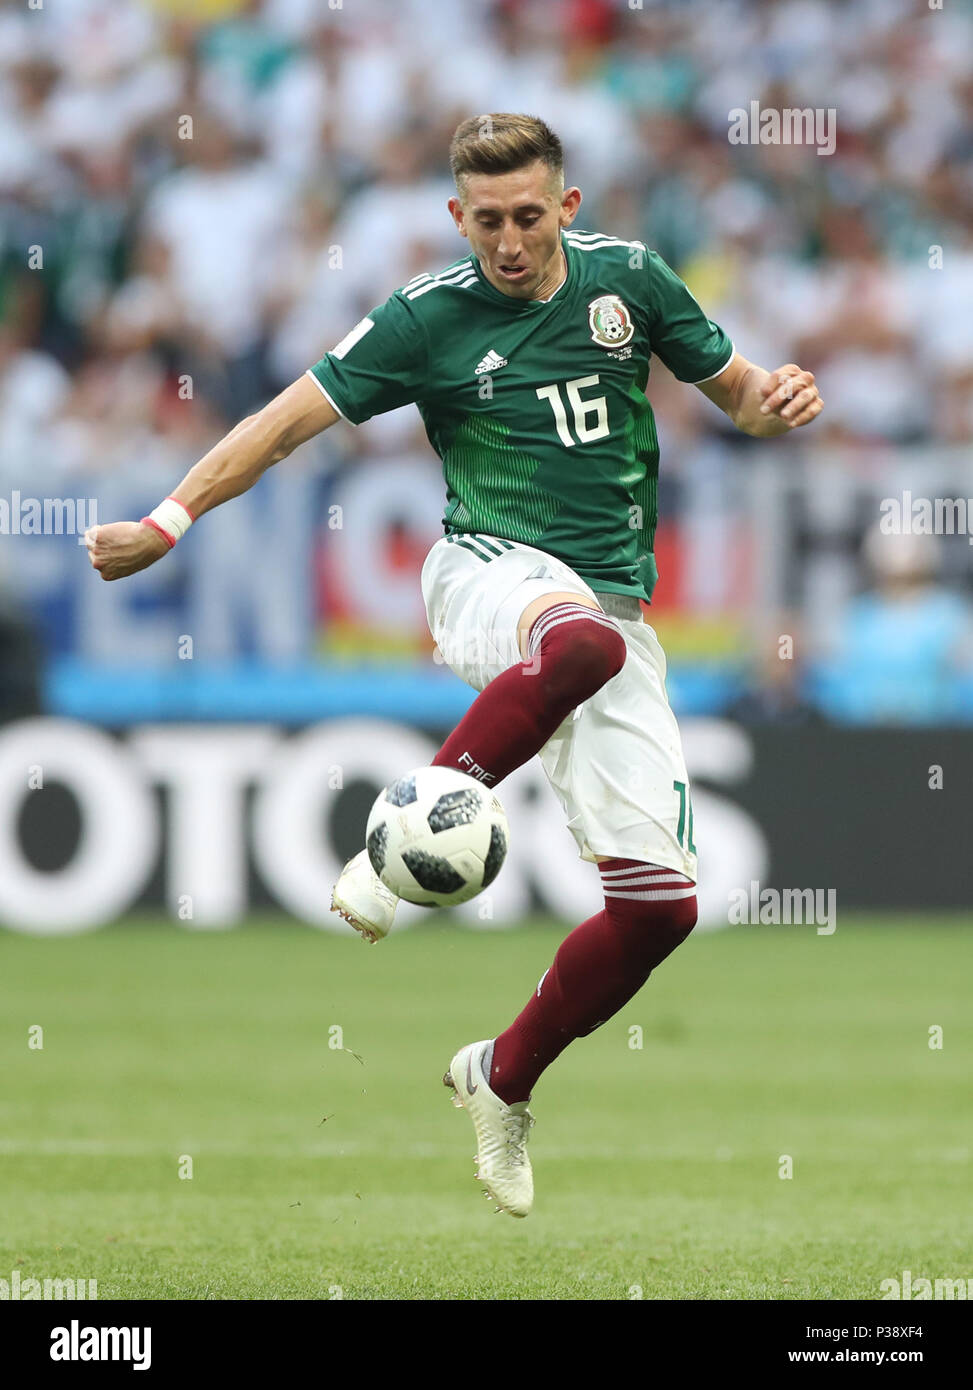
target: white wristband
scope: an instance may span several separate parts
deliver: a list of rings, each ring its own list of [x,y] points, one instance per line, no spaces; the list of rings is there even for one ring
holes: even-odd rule
[[[168,497],[161,503],[146,517],[141,520],[160,532],[169,543],[171,548],[186,533],[193,522],[194,518],[187,508],[173,497]]]

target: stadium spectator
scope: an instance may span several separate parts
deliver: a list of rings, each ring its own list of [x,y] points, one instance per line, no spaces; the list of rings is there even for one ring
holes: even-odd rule
[[[960,714],[960,674],[969,674],[973,660],[973,618],[969,602],[939,583],[939,539],[932,535],[891,535],[876,526],[867,535],[863,549],[873,586],[849,604],[841,620],[833,652],[818,666],[818,690],[822,707],[837,720],[852,723],[930,724],[956,721]]]

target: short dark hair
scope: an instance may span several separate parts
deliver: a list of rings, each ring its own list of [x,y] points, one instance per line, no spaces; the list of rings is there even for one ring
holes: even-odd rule
[[[463,194],[462,180],[471,173],[498,174],[512,172],[539,160],[546,165],[559,182],[563,182],[563,151],[560,139],[540,117],[505,112],[484,114],[467,119],[458,126],[451,140],[449,154],[451,171],[458,191]]]

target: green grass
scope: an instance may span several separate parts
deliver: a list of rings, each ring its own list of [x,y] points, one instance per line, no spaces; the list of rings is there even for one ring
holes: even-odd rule
[[[524,1222],[493,1214],[472,1178],[473,1129],[450,1105],[440,1077],[455,1047],[504,1028],[547,965],[564,931],[541,922],[515,932],[477,933],[435,922],[376,947],[272,919],[226,933],[193,933],[159,921],[131,922],[83,937],[48,940],[3,934],[0,943],[0,1276],[97,1278],[99,1298],[329,1298],[461,1298],[626,1299],[635,1285],[647,1299],[875,1298],[887,1276],[970,1277],[968,1088],[973,1027],[968,1006],[973,950],[969,919],[845,919],[831,938],[802,927],[741,927],[691,939],[614,1021],[567,1051],[534,1092],[535,1212]],[[43,1025],[44,1050],[27,1048],[29,1025]],[[943,1050],[928,1048],[929,1026],[944,1028]],[[328,1046],[330,1026],[341,1027],[345,1052]],[[193,1157],[192,1180],[178,1177],[180,1155]],[[642,1050],[628,1046],[633,1024],[645,1031]],[[781,1155],[792,1156],[793,1178],[778,1177]]]

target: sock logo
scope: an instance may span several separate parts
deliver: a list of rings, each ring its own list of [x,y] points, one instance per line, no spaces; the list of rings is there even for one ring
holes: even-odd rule
[[[494,774],[488,772],[475,761],[467,750],[458,759],[459,768],[475,779],[488,783],[496,780]]]

